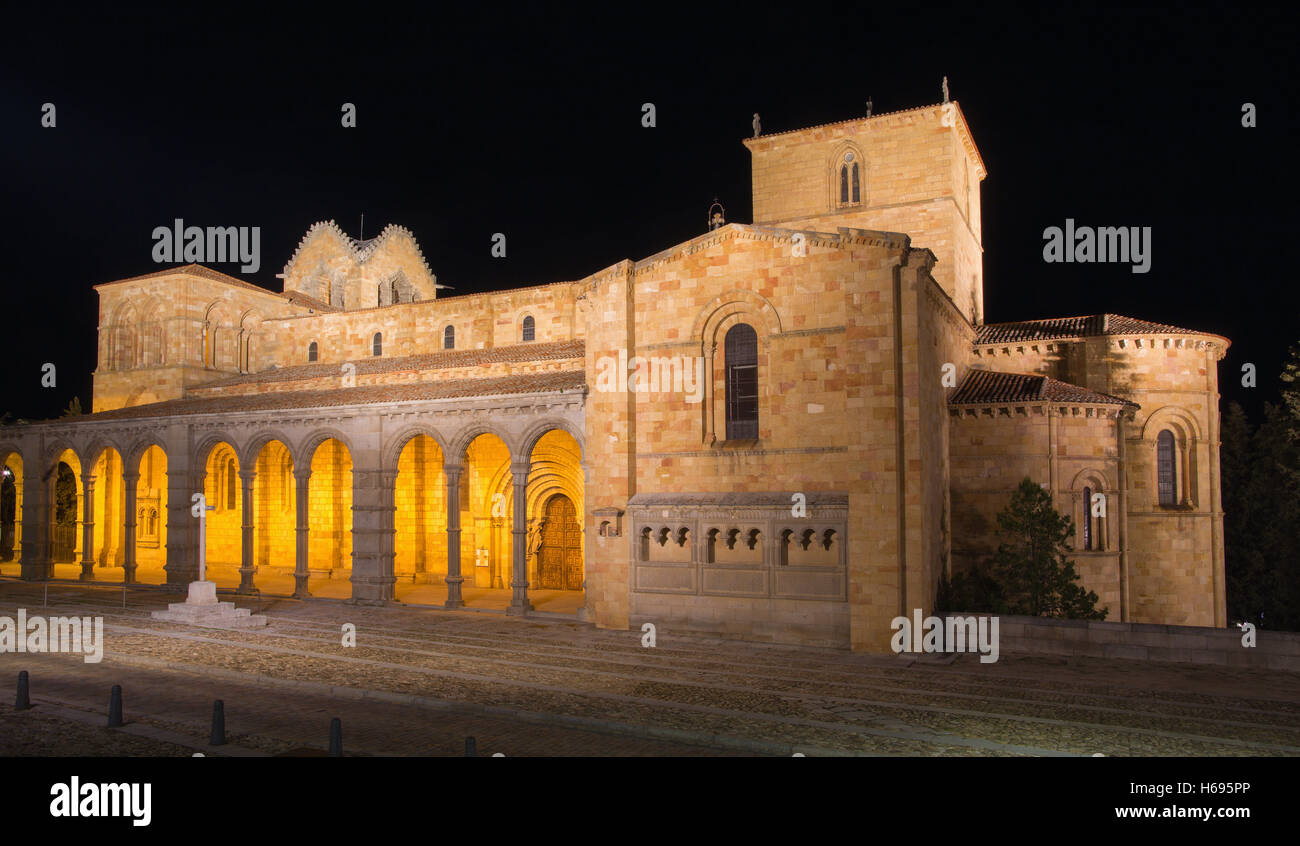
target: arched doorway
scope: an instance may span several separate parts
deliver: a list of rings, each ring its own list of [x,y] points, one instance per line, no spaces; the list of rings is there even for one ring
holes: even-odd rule
[[[556,494],[546,504],[537,552],[538,558],[538,588],[557,590],[582,590],[584,576],[581,528],[573,502],[564,494]]]

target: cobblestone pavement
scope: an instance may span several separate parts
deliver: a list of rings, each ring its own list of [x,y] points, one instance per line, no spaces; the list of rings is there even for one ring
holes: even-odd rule
[[[103,714],[109,685],[120,682],[128,693],[128,713],[144,724],[206,740],[212,698],[225,699],[232,743],[271,755],[306,746],[323,749],[330,715],[343,718],[346,750],[361,754],[460,755],[466,735],[476,735],[482,754],[531,755],[790,755],[1104,755],[1300,756],[1300,674],[1089,659],[1004,656],[997,664],[981,664],[971,655],[943,664],[822,649],[759,645],[675,635],[660,627],[655,649],[640,646],[641,632],[602,631],[581,623],[427,609],[357,607],[335,602],[272,601],[262,607],[272,623],[256,633],[193,628],[152,620],[147,613],[177,596],[133,590],[123,610],[120,590],[52,584],[49,609],[41,609],[42,585],[0,581],[0,613],[103,615],[107,658],[96,666],[62,655],[0,655],[0,678],[8,689],[18,669],[32,671],[34,699]],[[341,645],[343,624],[356,625],[356,648]],[[26,716],[0,713],[0,725]]]

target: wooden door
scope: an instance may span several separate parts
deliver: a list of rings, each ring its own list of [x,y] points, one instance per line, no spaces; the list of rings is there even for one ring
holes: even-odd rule
[[[583,581],[583,566],[581,542],[581,530],[576,518],[576,511],[571,499],[558,494],[547,503],[539,550],[538,589],[581,590]]]

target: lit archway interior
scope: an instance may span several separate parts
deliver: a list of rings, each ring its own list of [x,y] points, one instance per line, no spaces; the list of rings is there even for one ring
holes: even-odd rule
[[[231,445],[220,442],[211,449],[206,460],[203,486],[206,504],[213,509],[206,513],[206,578],[224,588],[239,587],[242,550],[241,491],[238,456]]]
[[[168,511],[167,456],[158,445],[151,445],[140,458],[135,506],[136,516],[135,542],[136,546],[136,582],[150,584],[163,584],[166,580],[166,558]]]
[[[572,435],[562,430],[550,430],[533,447],[527,488],[528,570],[531,602],[540,610],[571,612],[581,606],[585,579],[584,486],[580,447]]]
[[[49,556],[54,565],[56,578],[76,578],[82,571],[78,565],[82,558],[83,544],[82,529],[84,524],[82,480],[82,466],[79,457],[70,449],[65,449],[55,459],[49,480],[50,488],[50,539]]]
[[[7,453],[0,462],[0,569],[11,562],[16,570],[21,557],[22,541],[23,468],[21,456],[16,453]]]
[[[310,459],[309,504],[309,591],[315,596],[350,598],[350,582],[352,563],[352,506],[353,498],[352,459],[346,445],[333,438],[324,441],[315,449]]]
[[[394,501],[395,555],[394,568],[399,588],[407,584],[443,585],[447,570],[446,545],[447,516],[443,452],[436,441],[427,435],[417,435],[405,444],[399,458]]]
[[[253,543],[256,587],[264,593],[292,594],[294,585],[293,577],[296,561],[296,484],[291,453],[285,443],[273,439],[262,447],[255,461]]]
[[[481,589],[508,591],[511,584],[513,500],[509,449],[501,438],[489,432],[475,438],[467,447],[460,494],[461,524],[461,568],[466,605],[480,604],[501,605],[508,600],[485,594]]]

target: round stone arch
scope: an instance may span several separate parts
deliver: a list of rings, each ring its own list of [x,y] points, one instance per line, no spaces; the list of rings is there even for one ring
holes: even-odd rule
[[[261,312],[255,307],[244,311],[239,320],[240,333],[237,354],[237,368],[242,372],[254,372],[254,357],[257,346],[254,341],[259,335],[263,319]]]
[[[1152,492],[1157,490],[1159,469],[1158,454],[1158,435],[1167,429],[1173,434],[1175,447],[1174,470],[1176,504],[1182,507],[1198,508],[1198,475],[1196,448],[1203,437],[1194,415],[1182,407],[1170,405],[1156,410],[1149,415],[1143,425],[1142,433],[1143,451],[1150,469]]]
[[[121,370],[134,368],[138,363],[140,341],[138,327],[140,313],[135,302],[128,300],[119,304],[114,310],[109,324],[108,339],[108,360],[112,369]]]
[[[1095,492],[1109,492],[1113,490],[1105,474],[1100,470],[1093,468],[1085,468],[1077,473],[1072,481],[1070,491],[1080,491],[1085,487],[1092,487]]]
[[[191,453],[191,486],[200,485],[205,477],[205,469],[209,458],[213,450],[219,445],[224,443],[231,448],[237,459],[242,461],[238,441],[228,432],[217,431],[203,436],[196,444]],[[241,470],[244,466],[241,462],[240,466]]]
[[[719,349],[729,330],[742,323],[753,328],[757,339],[760,433],[762,420],[770,420],[771,338],[783,331],[778,313],[768,300],[753,292],[736,290],[727,292],[713,299],[697,316],[691,340],[698,344],[699,354],[705,359],[703,397],[705,405],[700,434],[703,443],[712,444],[726,436],[725,403],[720,395],[725,384],[725,375],[716,371]]]
[[[95,436],[81,452],[86,466],[93,468],[108,449],[114,449],[125,463],[129,451],[123,449],[120,443],[109,437]]]
[[[1091,545],[1077,551],[1101,552],[1112,550],[1110,519],[1111,496],[1114,492],[1104,472],[1095,468],[1085,468],[1077,473],[1071,483],[1069,509],[1065,513],[1072,516],[1076,530],[1074,544],[1082,544],[1085,539],[1085,527],[1088,527]],[[1083,494],[1086,489],[1091,495],[1102,494],[1103,514],[1093,518],[1091,512],[1092,504]]]
[[[742,290],[731,290],[714,298],[701,309],[693,324],[690,339],[700,345],[700,355],[710,355],[716,347],[718,341],[733,324],[745,321],[754,327],[759,338],[760,350],[765,351],[769,337],[782,333],[782,325],[775,307],[765,298],[754,292]]]
[[[66,451],[72,452],[77,462],[77,467],[73,468],[77,475],[79,485],[85,463],[81,450],[77,449],[70,439],[63,437],[59,437],[53,441],[46,448],[42,456],[42,460],[40,469],[41,473],[40,477],[42,481],[48,481],[57,470],[58,458]]]
[[[238,357],[235,315],[228,304],[218,300],[209,304],[204,311],[203,330],[200,337],[201,359],[208,368],[221,368],[237,363]]]
[[[448,439],[444,449],[444,460],[447,464],[458,465],[464,465],[468,446],[478,437],[484,434],[490,434],[496,436],[505,444],[513,461],[518,452],[515,438],[508,432],[500,431],[487,422],[473,422],[458,431]]]
[[[539,342],[540,331],[539,333],[538,307],[533,303],[516,309],[512,319],[513,333],[512,344],[531,343]],[[534,337],[532,341],[523,341],[524,320],[531,316],[533,320]]]
[[[427,424],[417,423],[406,426],[385,439],[385,444],[381,453],[381,468],[386,471],[397,472],[402,453],[408,443],[415,438],[421,435],[429,436],[438,446],[442,453],[445,463],[451,463],[448,459],[449,454],[447,440],[437,429]]]
[[[118,449],[119,454],[122,458],[125,472],[138,472],[140,464],[146,452],[153,446],[157,446],[164,456],[167,456],[167,450],[164,444],[160,439],[152,437],[146,437],[137,440],[125,451]],[[112,446],[116,449],[111,443],[104,446]],[[98,458],[97,452],[94,457]]]
[[[298,458],[293,448],[293,441],[280,430],[270,429],[260,431],[247,441],[242,449],[236,449],[241,468],[246,467],[254,467],[261,452],[270,441],[279,441],[288,451],[295,470],[299,467]]]
[[[1181,448],[1191,443],[1200,440],[1202,436],[1194,415],[1182,407],[1170,405],[1160,408],[1148,415],[1143,425],[1142,440],[1153,445],[1160,431],[1167,428],[1172,430]]]
[[[26,458],[18,445],[13,443],[5,442],[0,442],[0,466],[3,466],[11,455],[17,455],[25,470],[28,463]]]
[[[315,452],[321,444],[330,439],[338,440],[343,445],[355,462],[355,453],[352,444],[346,435],[337,429],[329,428],[315,430],[301,440],[299,446],[296,450],[286,440],[286,446],[290,446],[290,452],[294,459],[294,468],[303,467],[309,468]]]
[[[585,466],[585,450],[584,433],[571,421],[561,418],[547,418],[531,424],[525,429],[518,441],[519,452],[515,452],[512,445],[512,461],[526,462],[531,460],[532,454],[538,442],[549,432],[555,430],[563,431],[571,436],[578,446],[580,462]]]

